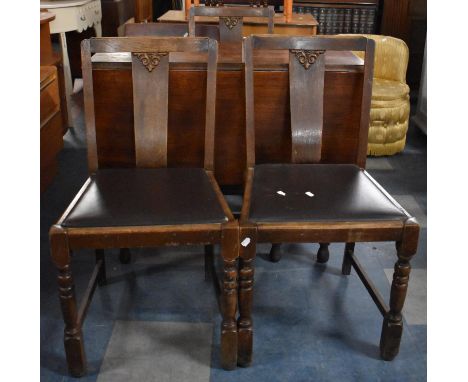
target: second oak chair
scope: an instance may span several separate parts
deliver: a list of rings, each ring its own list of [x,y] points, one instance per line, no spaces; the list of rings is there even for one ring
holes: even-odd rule
[[[366,159],[367,139],[374,56],[374,41],[365,38],[295,37],[261,35],[248,37],[244,41],[246,109],[246,131],[247,165],[243,206],[240,221],[240,240],[238,346],[238,364],[246,366],[251,363],[253,337],[252,308],[254,261],[257,243],[272,243],[295,242],[317,243],[346,242],[342,270],[343,275],[349,275],[353,266],[384,318],[381,335],[380,348],[381,358],[391,360],[398,354],[402,331],[402,310],[408,284],[411,257],[416,253],[419,229],[418,224],[364,169]],[[291,163],[255,165],[254,65],[254,50],[271,50],[283,50],[289,57],[289,76],[291,131]],[[363,51],[365,60],[362,72],[362,91],[353,92],[354,96],[361,98],[361,115],[359,128],[339,132],[323,129],[324,92],[326,88],[325,64],[327,51]],[[396,262],[388,307],[363,270],[354,253],[355,242],[372,242],[377,241],[396,241]],[[339,150],[350,150],[350,162],[337,164],[322,161],[322,141],[331,134],[341,134],[345,140]]]

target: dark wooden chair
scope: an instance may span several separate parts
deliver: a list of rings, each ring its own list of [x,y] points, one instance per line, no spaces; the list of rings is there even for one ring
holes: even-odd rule
[[[364,170],[366,158],[367,138],[374,57],[374,42],[365,38],[295,37],[262,35],[248,37],[244,41],[246,108],[246,129],[247,163],[244,198],[240,221],[240,238],[238,346],[238,363],[245,366],[251,363],[253,330],[251,317],[253,288],[254,262],[257,243],[308,242],[345,242],[342,274],[349,275],[353,267],[384,317],[380,345],[382,359],[391,360],[398,354],[402,331],[402,310],[408,284],[411,257],[416,253],[419,230],[417,222]],[[255,164],[254,68],[253,52],[258,49],[289,51],[290,106],[291,126],[291,162],[284,164]],[[353,139],[359,142],[355,147],[349,130],[340,150],[352,150],[354,159],[348,163],[325,163],[321,157],[323,130],[323,103],[325,74],[325,55],[327,51],[363,51],[365,55],[362,92],[354,90],[355,97],[361,97],[361,110],[360,127]],[[389,308],[364,271],[354,254],[355,242],[396,241],[397,258],[391,291]],[[329,129],[325,134],[333,134]]]
[[[196,36],[195,21],[195,16],[215,17],[219,17],[219,23],[220,41],[223,43],[234,43],[241,42],[243,37],[242,33],[243,21],[243,17],[264,17],[268,18],[268,33],[274,33],[274,17],[275,13],[273,7],[256,7],[222,6],[218,7],[202,6],[194,6],[190,8],[189,15],[189,36]]]
[[[86,365],[82,328],[88,307],[97,284],[105,284],[106,278],[104,250],[110,248],[152,247],[163,245],[182,245],[205,244],[209,253],[210,245],[220,244],[223,263],[221,349],[221,365],[229,370],[236,366],[237,338],[235,317],[237,305],[237,286],[238,226],[215,180],[213,173],[217,55],[217,42],[207,38],[146,38],[128,37],[124,38],[93,38],[82,42],[82,57],[89,177],[66,211],[50,231],[51,255],[58,272],[59,294],[65,326],[64,342],[69,371],[74,376],[81,376],[85,373]],[[110,53],[131,51],[133,87],[134,117],[135,168],[99,168],[99,154],[94,114],[93,77],[91,57],[92,53]],[[202,52],[201,59],[207,62],[204,168],[167,168],[169,55],[173,52],[186,52],[193,58],[193,53]],[[80,307],[77,305],[71,268],[71,252],[81,248],[96,248],[96,264]]]
[[[141,24],[132,23],[130,24],[125,24],[124,31],[124,36],[155,36],[164,37],[179,36],[181,37],[188,36],[188,23],[139,23]],[[201,24],[197,23],[195,29],[195,36],[200,37],[207,37],[219,41],[220,39],[219,27],[216,25]]]

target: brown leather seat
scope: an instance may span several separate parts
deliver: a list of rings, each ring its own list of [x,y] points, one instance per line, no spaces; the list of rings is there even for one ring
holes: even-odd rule
[[[334,164],[269,164],[255,166],[250,213],[250,220],[255,222],[296,221],[349,221],[406,220],[407,216],[399,205],[387,196],[366,173],[357,166],[349,164],[338,165]],[[285,193],[285,195],[278,194],[278,191]],[[309,197],[306,192],[314,195]]]
[[[221,223],[228,220],[221,207],[205,170],[201,168],[159,168],[155,169],[110,169],[100,170],[91,176],[91,181],[83,195],[64,221],[62,225],[66,227],[101,227],[188,224]]]

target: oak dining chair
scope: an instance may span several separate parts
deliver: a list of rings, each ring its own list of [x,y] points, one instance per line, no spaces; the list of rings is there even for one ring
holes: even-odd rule
[[[236,327],[237,287],[238,226],[214,178],[215,101],[216,95],[217,41],[206,38],[188,38],[127,37],[123,38],[94,38],[82,41],[82,61],[89,178],[56,224],[50,228],[51,257],[58,270],[59,296],[65,325],[64,344],[69,371],[74,376],[83,376],[87,370],[82,329],[88,308],[97,284],[106,284],[105,250],[111,248],[124,248],[184,245],[209,245],[220,244],[223,273],[221,289],[221,366],[227,370],[236,367],[237,341]],[[95,101],[93,85],[92,53],[130,52],[132,70],[135,164],[134,168],[99,168],[99,143],[94,112]],[[178,53],[178,62],[183,61],[183,54],[188,54],[193,62],[195,53],[206,66],[206,105],[199,105],[205,108],[205,140],[203,168],[168,168],[168,105],[170,57]],[[80,306],[77,305],[71,266],[71,252],[83,248],[96,249],[96,264]]]
[[[258,35],[244,38],[247,166],[240,223],[238,350],[238,364],[245,366],[251,364],[253,334],[252,307],[254,264],[257,243],[274,243],[293,242],[318,243],[341,242],[346,243],[341,274],[348,275],[354,269],[383,316],[383,323],[380,342],[380,355],[385,360],[392,360],[398,353],[403,328],[402,313],[410,271],[410,260],[416,252],[420,225],[365,171],[369,115],[374,57],[374,41],[361,37],[352,38],[281,36]],[[289,74],[291,137],[291,158],[289,163],[275,164],[255,164],[254,58],[254,51],[263,50],[283,50],[289,57]],[[324,90],[328,87],[325,72],[326,55],[330,51],[363,51],[365,57],[362,69],[362,92],[354,89],[353,96],[361,98],[360,128],[356,132],[355,137],[347,136],[348,147],[354,159],[348,163],[326,163],[321,156],[323,139],[334,132],[323,129]],[[362,267],[354,253],[355,242],[375,242],[379,241],[395,241],[397,255],[388,307]],[[354,139],[358,145],[349,144]]]
[[[229,6],[218,6],[214,7],[206,6],[191,6],[189,13],[189,36],[196,36],[195,21],[195,16],[215,17],[219,17],[220,43],[240,43],[242,40],[242,35],[243,21],[244,17],[259,17],[268,18],[268,33],[274,33],[274,17],[275,13],[273,7],[251,7]]]
[[[175,37],[179,36],[181,37],[188,36],[188,23],[163,23],[159,22],[157,23],[133,23],[125,24],[124,29],[124,36],[130,37],[131,36],[142,36]],[[218,25],[205,24],[197,23],[195,27],[195,37],[206,37],[214,39],[217,41],[221,40]]]

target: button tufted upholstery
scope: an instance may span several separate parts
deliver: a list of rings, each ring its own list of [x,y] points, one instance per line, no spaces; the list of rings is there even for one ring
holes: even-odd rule
[[[393,37],[377,35],[361,35],[372,39],[376,42],[374,74],[370,118],[368,149],[368,155],[393,155],[403,150],[405,146],[410,111],[409,88],[406,82],[406,73],[410,51],[404,41]],[[360,51],[354,53],[359,56],[363,57]]]

